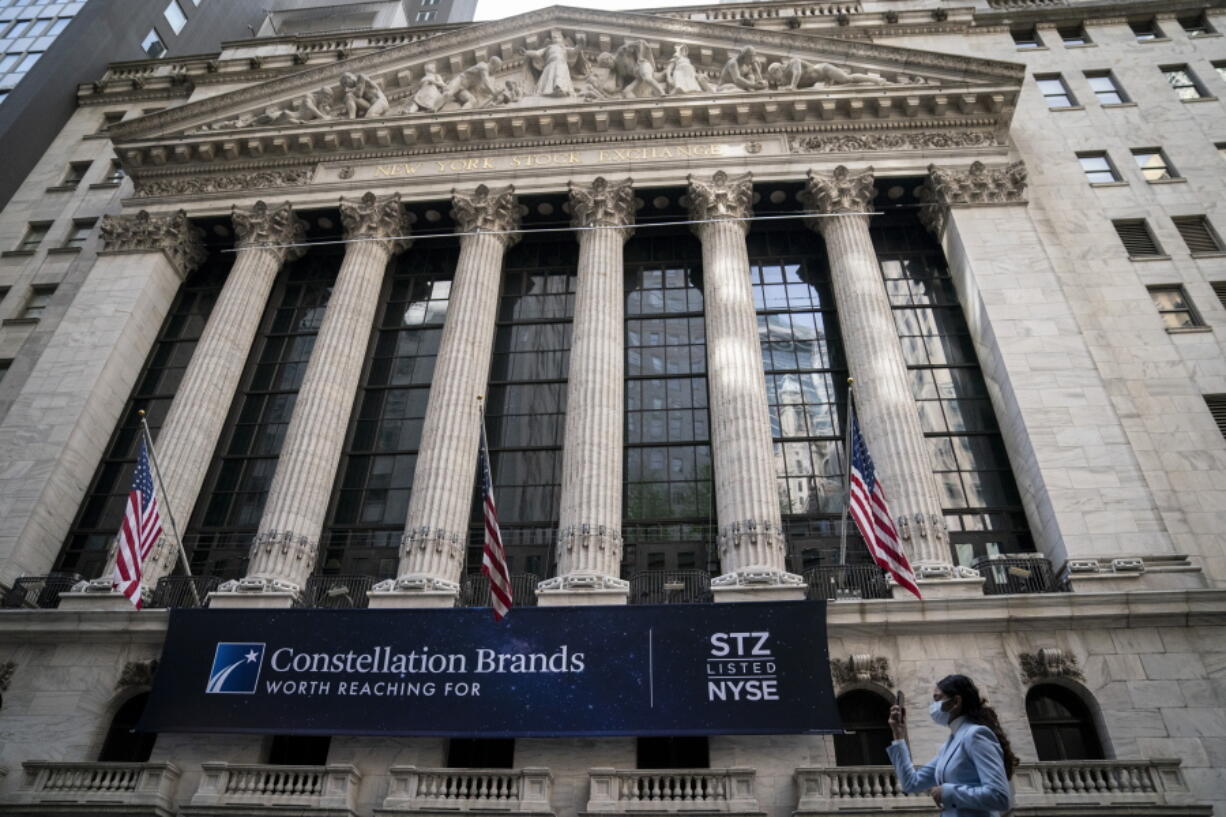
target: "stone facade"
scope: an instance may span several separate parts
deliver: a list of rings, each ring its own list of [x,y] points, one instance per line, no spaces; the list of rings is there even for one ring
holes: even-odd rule
[[[838,693],[906,691],[917,714],[933,680],[956,670],[974,677],[997,709],[1019,755],[1018,813],[1206,814],[1226,808],[1226,442],[1205,397],[1226,394],[1226,248],[1186,242],[1174,219],[1205,216],[1210,239],[1226,234],[1226,13],[1179,0],[1122,3],[897,0],[809,5],[725,3],[647,15],[553,8],[420,38],[403,31],[228,43],[216,56],[116,66],[80,91],[78,110],[0,217],[0,589],[52,572],[186,276],[223,252],[234,254],[158,435],[164,494],[191,540],[205,473],[237,422],[235,397],[272,298],[306,248],[345,241],[244,561],[208,604],[249,609],[313,602],[306,589],[336,546],[326,540],[369,344],[398,258],[453,241],[458,253],[393,558],[372,581],[369,606],[407,607],[463,604],[475,465],[502,324],[500,275],[514,246],[554,207],[550,229],[573,231],[576,268],[559,501],[539,604],[631,603],[622,430],[627,343],[622,289],[630,238],[658,227],[657,200],[672,201],[700,246],[713,482],[710,570],[701,572],[719,602],[798,598],[821,585],[798,574],[783,513],[748,246],[769,218],[792,218],[819,233],[863,428],[925,598],[837,598],[829,606],[830,659]],[[95,781],[108,728],[123,704],[148,688],[161,650],[168,613],[130,610],[103,582],[65,595],[57,608],[0,610],[0,813],[252,814],[276,804],[309,815],[483,810],[492,804],[475,795],[459,803],[430,799],[467,772],[448,770],[444,739],[333,737],[315,790],[234,795],[229,781],[269,775],[270,737],[159,735],[147,763],[127,769],[122,785]],[[1017,560],[977,572],[958,560],[906,345],[899,343],[896,292],[883,284],[870,227],[897,201],[940,247],[995,417],[1034,549]],[[834,738],[816,736],[711,736],[710,775],[725,793],[715,801],[625,803],[614,792],[633,790],[637,760],[633,738],[516,741],[509,811],[567,815],[690,810],[786,816],[921,809],[920,801],[896,798],[882,769],[838,766]],[[1066,690],[1086,705],[1104,760],[1041,758],[1025,709],[1036,685]],[[1112,222],[1146,220],[1156,251],[1128,256]],[[1148,289],[1181,287],[1188,325],[1165,324]],[[984,594],[1050,568],[1063,592]],[[177,543],[169,530],[149,566],[147,589],[176,570]],[[943,736],[917,716],[910,736],[918,756]],[[1159,148],[1172,173],[1136,167],[1132,151]],[[55,608],[55,592],[10,593],[14,606]],[[1106,154],[1110,178],[1089,178],[1078,160]],[[58,185],[68,163],[91,162],[74,189]],[[70,229],[96,219],[85,242],[64,242]],[[1121,92],[1117,101],[1098,80],[1107,70]]]

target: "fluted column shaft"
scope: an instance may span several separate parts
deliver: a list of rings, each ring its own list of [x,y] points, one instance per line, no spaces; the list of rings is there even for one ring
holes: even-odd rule
[[[720,562],[724,573],[713,584],[798,583],[799,578],[786,573],[786,554],[774,468],[772,438],[757,319],[754,305],[746,240],[752,192],[749,174],[733,179],[721,171],[708,183],[690,180],[691,212],[702,249],[712,455],[715,472]]]
[[[251,554],[247,582],[258,581],[268,588],[298,592],[312,572],[331,491],[333,485],[389,258],[408,244],[393,237],[404,236],[408,228],[397,193],[380,199],[368,194],[357,202],[341,201],[341,212],[349,242],[298,394]]]
[[[855,404],[860,426],[900,534],[913,561],[930,568],[928,574],[944,572],[951,562],[939,494],[892,311],[869,230],[869,216],[863,214],[875,194],[871,169],[854,176],[841,166],[829,177],[811,174],[807,201],[819,213],[829,214],[810,222],[823,236],[830,260],[833,287],[850,372],[855,382]]]
[[[542,589],[556,588],[625,589],[627,585],[619,577],[622,548],[621,525],[623,481],[624,355],[624,243],[631,233],[634,195],[631,180],[610,184],[602,176],[589,185],[571,185],[570,204],[579,243],[578,275],[568,382],[556,579],[542,583]]]
[[[518,237],[504,232],[518,227],[518,205],[510,187],[496,194],[481,185],[473,196],[453,192],[453,213],[462,238],[430,392],[414,474],[396,589],[456,592],[463,565],[469,518],[473,496],[482,418],[479,398],[485,394],[490,364],[504,253]]]
[[[157,455],[162,481],[161,507],[173,513],[181,533],[191,514],[215,450],[270,293],[283,262],[301,257],[302,249],[285,246],[303,242],[305,224],[293,216],[289,203],[273,209],[261,201],[249,210],[235,210],[232,217],[238,238],[235,260],[192,355],[157,439]],[[152,588],[161,577],[174,571],[180,547],[167,523],[163,538],[144,565],[143,584]]]

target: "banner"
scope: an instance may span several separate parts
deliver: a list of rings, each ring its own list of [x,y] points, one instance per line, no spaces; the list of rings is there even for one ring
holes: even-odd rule
[[[498,624],[485,608],[437,610],[174,610],[150,700],[138,729],[153,732],[245,732],[271,734],[421,735],[475,737],[813,733],[840,732],[828,662],[823,602],[767,602],[699,605],[517,608]]]

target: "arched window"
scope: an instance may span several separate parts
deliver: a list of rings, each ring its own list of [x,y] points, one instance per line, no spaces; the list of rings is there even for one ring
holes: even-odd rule
[[[157,738],[156,733],[135,732],[135,728],[144,710],[149,694],[141,693],[126,701],[114,715],[98,759],[100,761],[129,762],[144,762],[149,759]]]
[[[1043,684],[1033,687],[1027,694],[1026,709],[1039,761],[1065,760],[1104,759],[1104,754],[1092,713],[1084,701],[1072,690],[1053,684]]]
[[[852,690],[838,697],[837,703],[840,717],[844,728],[849,734],[834,735],[836,766],[886,765],[889,761],[885,749],[892,741],[892,734],[887,723],[891,704],[886,698],[870,690]]]

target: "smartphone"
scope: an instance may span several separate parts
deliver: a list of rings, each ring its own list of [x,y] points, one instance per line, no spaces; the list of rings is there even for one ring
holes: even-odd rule
[[[905,698],[904,693],[900,690],[896,696],[896,705],[900,708],[901,712],[900,716],[901,718],[901,722],[905,724],[906,718]]]

